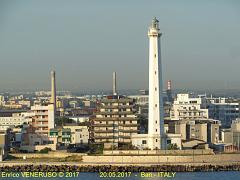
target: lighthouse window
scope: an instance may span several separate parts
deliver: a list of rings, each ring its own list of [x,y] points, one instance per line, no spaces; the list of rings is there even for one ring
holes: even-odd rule
[[[155,73],[156,75],[156,70]]]
[[[155,107],[157,107],[157,104],[155,104]]]
[[[156,131],[157,133],[157,128]]]
[[[155,57],[156,59],[156,54],[154,55]]]
[[[157,88],[155,86],[155,91],[157,91]]]
[[[157,121],[154,122],[157,124]]]
[[[159,142],[157,140],[156,138],[156,142]]]

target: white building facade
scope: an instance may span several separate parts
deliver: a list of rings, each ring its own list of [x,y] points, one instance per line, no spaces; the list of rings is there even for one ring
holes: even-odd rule
[[[170,114],[170,119],[176,120],[191,119],[208,119],[209,117],[208,113],[208,109],[206,108],[206,104],[204,99],[200,97],[196,98],[194,97],[192,98],[188,95],[190,94],[177,94],[177,98],[174,101]]]
[[[31,112],[33,113],[32,120],[32,124],[35,129],[35,132],[40,135],[48,136],[49,130],[53,128],[54,128],[54,121],[55,117],[54,108],[54,104],[50,104],[46,105],[36,105],[31,107]]]

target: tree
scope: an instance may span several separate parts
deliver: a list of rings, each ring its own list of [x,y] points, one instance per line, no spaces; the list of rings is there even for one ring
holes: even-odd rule
[[[177,150],[178,148],[176,143],[172,144],[168,144],[167,147],[168,150]]]
[[[66,117],[57,117],[56,119],[55,117],[55,122],[56,126],[62,126],[67,123],[73,123],[74,121],[73,120]]]
[[[51,151],[51,148],[45,147],[45,148],[40,150],[39,153],[45,153],[43,154],[47,153],[46,154],[50,151]]]
[[[90,145],[90,149],[89,153],[92,154],[103,154],[103,148],[104,150],[103,144],[90,144],[89,147]]]

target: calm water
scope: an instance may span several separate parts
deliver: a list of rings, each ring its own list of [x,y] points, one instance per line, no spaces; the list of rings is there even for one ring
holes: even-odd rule
[[[124,179],[128,180],[151,179],[151,180],[158,179],[166,179],[185,180],[204,180],[208,179],[223,180],[227,180],[232,179],[236,180],[240,179],[240,172],[236,171],[229,171],[223,172],[225,171],[221,172],[194,172],[190,173],[188,172],[184,173],[180,172],[176,172],[175,177],[176,178],[165,178],[159,177],[145,178],[141,177],[141,174],[139,173],[132,173],[130,177],[120,178],[101,178],[99,174],[97,173],[79,173],[78,177],[72,178],[63,178],[65,177],[59,178],[48,178],[53,180],[76,179],[92,180],[105,179]],[[1,177],[0,179],[26,179],[24,178],[3,178]],[[29,179],[49,179],[47,178],[26,178]],[[156,172],[155,175],[157,175]]]

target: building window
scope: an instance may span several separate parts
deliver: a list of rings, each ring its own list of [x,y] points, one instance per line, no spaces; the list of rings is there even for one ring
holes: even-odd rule
[[[142,144],[147,144],[147,141],[146,140],[142,140]]]
[[[157,138],[156,141],[157,142],[158,142]]]
[[[156,76],[156,72],[155,70],[155,74]]]
[[[157,121],[154,122],[157,124]]]
[[[155,107],[157,107],[157,104],[155,104]]]
[[[157,128],[156,131],[157,133]]]
[[[155,86],[155,91],[157,91],[157,88]]]
[[[171,144],[171,140],[167,140],[167,144]]]

